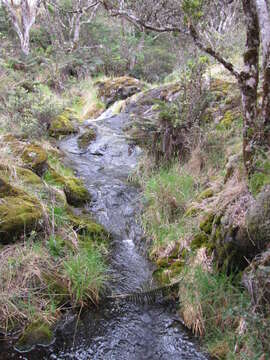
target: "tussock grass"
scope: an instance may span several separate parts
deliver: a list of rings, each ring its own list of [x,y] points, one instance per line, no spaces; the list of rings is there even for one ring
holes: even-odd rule
[[[252,304],[249,296],[236,279],[225,274],[206,271],[202,266],[193,266],[189,263],[182,275],[182,280],[179,292],[181,304],[181,314],[187,326],[197,335],[204,338],[204,343],[206,348],[215,359],[260,359],[264,354],[269,353],[269,332],[265,329],[270,326],[270,319],[263,319],[260,314],[255,313],[252,309]]]
[[[87,249],[83,248],[79,250],[79,252],[65,261],[64,262],[64,272],[69,282],[69,289],[75,305],[83,305],[90,300],[93,303],[98,303],[101,290],[104,286],[106,278],[106,267],[101,254],[96,248],[92,247]]]
[[[72,108],[78,116],[80,120],[85,120],[94,117],[105,110],[105,106],[99,98],[98,100],[95,84],[96,80],[103,80],[107,79],[103,76],[99,76],[98,78],[93,78],[89,77],[73,85],[68,89],[64,95],[67,98],[73,98]]]
[[[143,218],[143,223],[146,231],[151,237],[153,241],[152,247],[152,255],[159,251],[162,247],[166,247],[171,242],[176,242],[182,237],[186,236],[189,231],[186,224],[183,220],[183,216],[189,204],[196,196],[199,190],[199,185],[193,177],[189,174],[178,164],[173,164],[171,167],[162,169],[158,172],[152,174],[145,183],[145,196],[147,204]]]

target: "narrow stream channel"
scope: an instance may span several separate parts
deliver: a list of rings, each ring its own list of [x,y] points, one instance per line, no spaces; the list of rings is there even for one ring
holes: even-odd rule
[[[103,117],[85,124],[96,128],[97,138],[83,154],[77,145],[77,137],[73,136],[61,142],[60,147],[66,154],[72,166],[80,177],[84,179],[85,183],[92,195],[92,200],[89,210],[94,216],[113,236],[113,241],[111,259],[111,276],[112,280],[111,291],[115,293],[125,293],[137,291],[153,285],[152,272],[152,266],[137,248],[143,236],[139,221],[139,216],[141,209],[141,195],[139,189],[127,182],[128,175],[135,168],[142,151],[137,147],[131,148],[125,138],[123,128],[129,121],[129,114],[121,114],[113,117],[109,111]],[[53,345],[47,348],[37,347],[27,354],[20,354],[10,350],[6,358],[2,358],[0,353],[0,359],[25,359],[29,360],[42,359],[110,360],[206,360],[207,358],[199,349],[194,340],[180,322],[173,305],[161,299],[159,303],[140,305],[123,302],[109,301],[101,306],[97,311],[85,311],[77,324],[77,316],[69,316],[59,326],[56,332],[56,339]]]

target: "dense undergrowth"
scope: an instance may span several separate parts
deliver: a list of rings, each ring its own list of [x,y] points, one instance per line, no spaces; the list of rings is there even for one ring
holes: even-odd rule
[[[164,119],[176,122],[172,135],[181,129],[182,124],[177,119],[179,115],[170,120],[171,111],[162,106],[161,115],[151,117],[151,127],[146,127],[145,123],[149,119],[136,120],[133,129],[129,130],[134,140],[146,148],[147,155],[140,163],[137,179],[144,189],[145,209],[142,221],[146,232],[149,236],[150,257],[157,265],[155,275],[158,280],[166,284],[180,280],[179,297],[179,311],[186,325],[198,336],[209,353],[216,359],[265,359],[270,355],[269,340],[269,331],[270,323],[268,301],[259,304],[254,300],[255,294],[247,290],[243,274],[252,260],[243,263],[244,250],[240,248],[235,250],[222,242],[222,232],[228,218],[234,217],[235,229],[246,226],[244,217],[247,212],[247,205],[252,197],[248,189],[255,195],[261,191],[270,178],[257,172],[248,183],[241,160],[242,132],[239,94],[236,85],[219,75],[206,90],[207,105],[198,116],[188,113],[191,117],[190,126],[185,133],[185,156],[179,158],[183,148],[182,144],[175,143],[174,151],[169,156],[162,137],[171,128],[164,126]],[[192,97],[189,102],[201,101]],[[153,135],[151,141],[143,141]],[[155,148],[152,142],[156,141]]]

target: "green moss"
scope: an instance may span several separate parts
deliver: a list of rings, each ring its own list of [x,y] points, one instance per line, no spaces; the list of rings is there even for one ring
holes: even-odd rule
[[[263,160],[265,161],[260,161],[260,163],[256,165],[263,170],[259,172],[256,172],[250,176],[249,182],[249,186],[250,190],[255,197],[261,190],[264,186],[270,184],[270,161],[268,160]]]
[[[203,232],[198,232],[194,237],[191,243],[191,248],[193,251],[198,249],[202,247],[207,247],[208,245],[209,239],[207,235]]]
[[[32,144],[28,144],[30,145],[25,146],[21,157],[25,165],[26,166],[37,174],[41,176],[46,170],[47,166],[47,161],[48,157],[46,152],[43,148],[38,145]]]
[[[160,258],[156,261],[156,265],[160,268],[168,268],[169,266],[169,260],[166,256],[166,258]]]
[[[77,132],[77,130],[72,123],[73,118],[72,117],[70,111],[66,111],[59,115],[54,119],[52,121],[50,125],[49,134],[54,137],[58,137],[62,135],[67,135],[72,134]]]
[[[90,201],[91,199],[90,193],[88,191],[81,180],[76,178],[66,178],[65,181],[64,190],[68,203],[74,206],[78,206],[79,207],[84,204]]]
[[[215,218],[215,215],[213,213],[209,213],[205,218],[200,224],[199,226],[201,231],[204,231],[205,233],[210,235],[212,231],[213,222]]]
[[[194,206],[191,206],[191,207],[187,209],[184,215],[184,217],[194,217],[198,215],[201,210],[198,208]]]
[[[77,178],[68,176],[62,176],[55,171],[54,169],[50,168],[46,173],[44,177],[45,181],[52,185],[56,185],[62,187],[67,198],[67,202],[71,205],[79,207],[84,204],[91,200],[91,196],[81,180]]]
[[[40,177],[35,174],[35,173],[28,169],[26,169],[19,167],[15,167],[16,173],[19,179],[23,181],[23,183],[28,184],[34,185],[38,185],[42,184],[42,181]]]
[[[87,242],[107,243],[110,239],[111,237],[109,233],[100,225],[93,221],[89,216],[85,215],[81,215],[80,217],[75,215],[70,211],[68,213],[69,222],[70,221],[77,233],[81,235],[81,243],[87,245]]]
[[[2,179],[0,179],[0,194],[1,198],[0,209],[0,217],[1,221],[0,223],[1,243],[8,243],[16,240],[19,235],[27,234],[37,227],[39,222],[41,219],[43,214],[41,206],[36,198],[30,196],[24,192],[11,186]]]
[[[87,148],[91,142],[92,141],[96,139],[96,134],[94,130],[93,129],[89,129],[84,133],[79,136],[77,141],[80,148]]]
[[[23,184],[38,185],[42,184],[42,179],[33,172],[31,170],[16,166],[12,167],[0,164],[0,177],[1,177],[7,181],[13,178],[17,179],[23,183]]]
[[[206,189],[202,192],[199,194],[198,199],[199,200],[203,200],[208,198],[213,197],[214,193],[213,189],[211,188],[207,188],[209,189]]]
[[[220,124],[226,128],[230,128],[231,127],[234,120],[234,115],[232,111],[230,110],[228,110],[225,114]]]
[[[54,338],[53,333],[48,324],[41,320],[38,320],[26,327],[23,333],[16,344],[16,349],[20,351],[27,351],[31,350],[33,346],[38,345],[48,346],[52,343],[53,339]]]

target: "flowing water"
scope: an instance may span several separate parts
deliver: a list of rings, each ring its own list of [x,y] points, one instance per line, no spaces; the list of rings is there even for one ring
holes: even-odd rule
[[[127,182],[128,176],[136,166],[141,153],[140,147],[130,147],[123,133],[123,128],[130,121],[128,113],[114,116],[108,110],[103,116],[84,125],[96,128],[97,138],[95,142],[90,145],[86,152],[82,152],[77,145],[77,137],[73,136],[61,142],[60,147],[66,154],[69,161],[78,174],[84,181],[92,195],[92,201],[88,208],[94,216],[113,236],[111,259],[111,292],[116,293],[125,293],[137,291],[153,285],[152,274],[152,266],[138,249],[142,243],[143,234],[139,221],[141,198],[139,189]],[[0,351],[0,359],[26,359],[30,360],[41,359],[112,360],[206,360],[207,358],[199,349],[181,323],[171,302],[160,299],[159,303],[140,305],[124,302],[108,301],[95,311],[89,310],[82,314],[79,322],[76,316],[69,315],[61,322],[56,331],[56,338],[54,344],[47,348],[37,346],[29,353],[19,354],[14,350]]]

